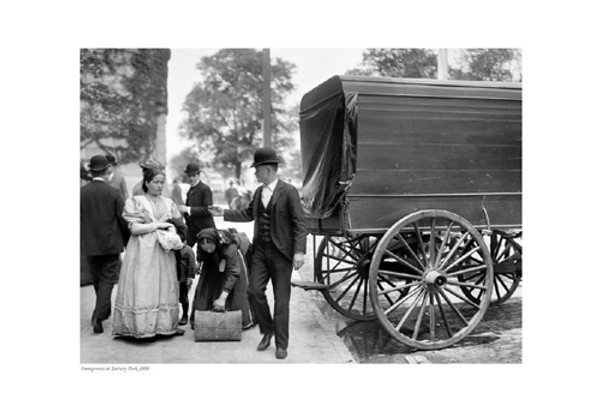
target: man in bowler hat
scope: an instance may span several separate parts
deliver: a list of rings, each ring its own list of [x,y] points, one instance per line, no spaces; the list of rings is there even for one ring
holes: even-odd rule
[[[255,152],[254,159],[255,176],[262,185],[256,190],[251,201],[244,210],[224,210],[218,207],[211,208],[214,216],[224,216],[224,221],[243,222],[254,221],[253,254],[249,282],[249,299],[253,306],[256,318],[263,336],[257,348],[260,351],[266,350],[270,344],[271,338],[275,336],[276,358],[284,360],[287,356],[289,333],[289,306],[291,291],[291,277],[293,269],[300,269],[303,264],[306,251],[306,238],[307,234],[303,210],[300,201],[298,191],[292,185],[280,180],[277,176],[279,160],[274,150],[270,148],[260,148]],[[272,281],[275,302],[274,318],[272,318],[265,293],[269,279]]]
[[[107,319],[111,313],[111,296],[113,287],[118,281],[119,270],[120,266],[119,257],[129,236],[127,224],[123,217],[124,199],[119,190],[109,185],[105,179],[109,164],[105,155],[96,155],[91,158],[89,167],[93,180],[81,188],[80,197],[80,237],[82,254],[86,255],[93,279],[93,283],[96,296],[96,302],[92,317],[92,324],[94,333],[103,333],[102,321]]]
[[[208,208],[213,205],[212,191],[209,186],[200,181],[200,175],[201,171],[198,164],[194,163],[188,163],[184,171],[190,181],[190,188],[187,193],[185,204],[178,206],[179,211],[184,215],[187,225],[187,237],[186,241],[189,246],[193,247],[197,240],[196,235],[203,229],[210,227],[215,227],[214,218]]]

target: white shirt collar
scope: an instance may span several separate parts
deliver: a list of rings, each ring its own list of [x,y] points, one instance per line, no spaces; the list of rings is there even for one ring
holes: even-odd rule
[[[269,188],[269,190],[273,192],[279,180],[277,177],[274,181],[268,184],[265,184],[265,186]]]
[[[106,182],[104,178],[100,177],[95,177],[94,176],[93,181],[99,181]]]

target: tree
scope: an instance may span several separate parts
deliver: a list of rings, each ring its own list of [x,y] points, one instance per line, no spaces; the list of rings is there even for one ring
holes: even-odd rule
[[[103,151],[113,153],[121,163],[147,158],[153,152],[158,116],[167,113],[167,66],[171,51],[167,49],[80,49],[80,149],[94,144]]]
[[[202,73],[202,80],[196,84],[186,98],[183,108],[185,118],[179,128],[181,135],[199,143],[210,149],[214,168],[225,174],[233,173],[236,179],[240,179],[242,162],[252,159],[254,151],[262,145],[262,85],[263,81],[262,68],[262,52],[254,49],[222,49],[212,56],[202,57],[196,68]],[[285,97],[295,88],[291,80],[295,65],[277,57],[271,67],[271,115],[273,148],[281,150],[291,145],[292,141],[290,134],[297,120],[290,110],[285,107]]]
[[[487,81],[522,81],[521,70],[521,53],[519,49],[467,49],[462,51],[459,60],[459,68],[450,68],[449,73],[450,78],[458,80]]]
[[[367,49],[363,54],[363,60],[360,67],[347,71],[346,75],[355,75],[378,76],[406,78],[435,78],[437,74],[437,55],[433,50],[427,49]]]

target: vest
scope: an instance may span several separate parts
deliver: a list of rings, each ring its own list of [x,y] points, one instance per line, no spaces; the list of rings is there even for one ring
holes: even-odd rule
[[[266,209],[259,198],[258,214],[258,218],[256,222],[258,225],[258,235],[261,240],[265,242],[271,242],[271,216],[272,200],[272,196],[271,199],[267,205]]]

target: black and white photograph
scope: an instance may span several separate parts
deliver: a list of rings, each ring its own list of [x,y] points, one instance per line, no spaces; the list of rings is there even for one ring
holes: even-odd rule
[[[215,50],[171,49],[81,49],[81,363],[360,363],[522,363],[522,80],[521,49],[319,49],[293,50],[228,48]]]
[[[467,1],[416,4],[385,2],[243,2],[137,1],[74,5],[60,1],[5,6],[3,77],[8,90],[3,99],[7,192],[18,194],[6,204],[5,289],[4,370],[9,386],[3,407],[161,408],[165,407],[358,408],[381,406],[460,409],[522,407],[593,408],[594,372],[600,365],[594,351],[598,334],[595,320],[598,283],[594,222],[598,180],[595,68],[600,64],[591,40],[599,35],[591,8],[582,2],[526,5],[510,0],[496,5]]]

